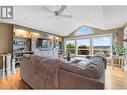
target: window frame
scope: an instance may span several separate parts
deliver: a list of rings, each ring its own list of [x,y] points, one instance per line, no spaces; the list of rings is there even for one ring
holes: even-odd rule
[[[92,28],[91,28],[87,26],[80,26],[75,32],[73,35],[76,36],[89,35],[94,33]],[[78,34],[76,33],[81,31],[80,30],[83,28],[87,28],[91,30],[91,33],[87,33],[85,34],[86,33]]]
[[[89,52],[88,56],[89,54],[90,56],[90,46],[91,48],[90,43],[90,38],[85,38],[83,39],[77,39],[76,41],[77,55],[81,56],[80,55],[79,53],[78,55],[78,51],[81,50],[85,50],[83,51],[88,50]],[[78,41],[79,40],[87,40],[85,39],[89,39],[89,49],[79,49],[77,43],[78,44],[77,40]]]
[[[110,38],[110,49],[107,50],[110,52],[110,56],[106,58],[111,58],[112,54],[112,47],[113,39],[112,34],[105,34],[103,35],[98,35],[86,37],[82,37],[72,38],[68,38],[63,41],[65,41],[74,40],[75,42],[75,55],[80,56],[86,56],[84,55],[78,55],[78,50],[76,41],[78,40],[85,39],[90,39],[90,48],[88,49],[83,49],[85,50],[89,50],[89,55],[93,55],[94,51],[93,46],[93,42],[92,38],[101,37],[105,37],[109,36]],[[65,49],[66,51],[66,47],[65,45]]]
[[[112,35],[103,35],[101,36],[96,36],[91,38],[92,40],[92,44],[91,42],[92,46],[92,55],[94,55],[94,50],[106,50],[110,52],[110,56],[106,58],[111,58],[112,54]],[[94,49],[93,46],[93,38],[97,38],[98,37],[110,37],[110,49]]]
[[[76,47],[76,43],[75,45],[76,41],[74,40],[65,40],[68,41],[74,41],[74,44],[75,48],[67,48],[65,43],[65,49],[66,51],[73,50],[74,50],[75,53],[71,55],[76,55],[76,49],[75,51]]]

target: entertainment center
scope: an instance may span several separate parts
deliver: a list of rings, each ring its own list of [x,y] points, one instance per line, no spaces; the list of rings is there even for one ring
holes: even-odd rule
[[[60,40],[61,42],[61,37],[60,37],[56,35],[45,33],[38,31],[33,30],[28,28],[26,28],[19,26],[14,26],[13,33],[13,58],[15,62],[15,66],[16,68],[20,66],[20,64],[23,54],[33,54],[41,56],[43,56],[41,55],[50,57],[54,58],[57,58],[58,56],[59,49],[58,51]]]

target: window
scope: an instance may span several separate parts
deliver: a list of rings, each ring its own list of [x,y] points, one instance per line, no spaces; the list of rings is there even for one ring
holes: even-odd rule
[[[107,57],[110,57],[111,51],[110,53],[111,47],[111,36],[106,36],[102,37],[98,37],[92,38],[93,52],[93,54],[96,54],[98,52],[104,52]]]
[[[75,54],[75,40],[68,40],[70,41],[65,41],[66,45],[66,50],[70,52],[71,54]]]
[[[92,37],[79,39],[72,40],[68,40],[64,43],[66,43],[66,49],[68,52],[69,50],[71,54],[84,55],[90,55],[95,54],[99,52],[103,52],[107,57],[110,57],[111,53],[112,42],[111,41],[111,36],[100,36],[96,37]]]
[[[90,45],[90,39],[83,39],[75,41],[77,42],[78,54],[79,55],[89,55]]]
[[[83,27],[79,28],[79,29],[75,34],[75,36],[81,35],[85,35],[93,33],[92,29],[88,27]]]

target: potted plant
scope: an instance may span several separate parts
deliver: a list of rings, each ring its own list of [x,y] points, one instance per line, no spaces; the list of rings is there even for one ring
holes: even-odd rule
[[[114,43],[112,47],[113,50],[112,53],[114,55],[118,54],[116,52],[116,50],[117,46],[118,48],[118,43]]]
[[[116,53],[120,56],[125,56],[127,53],[127,49],[122,45],[117,45],[114,49]]]
[[[117,53],[116,54],[120,56],[124,56],[124,58],[127,58],[127,49],[122,45],[116,44],[118,45],[113,46],[113,50]],[[127,71],[127,61],[125,60],[123,69],[126,71]]]

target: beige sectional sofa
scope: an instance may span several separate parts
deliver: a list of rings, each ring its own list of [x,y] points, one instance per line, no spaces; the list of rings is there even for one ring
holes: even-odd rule
[[[101,67],[101,68],[97,66],[99,65],[94,64],[94,65],[89,62],[91,64],[89,65],[82,66],[78,64],[69,63],[71,64],[61,62],[60,60],[56,59],[52,59],[38,56],[32,55],[24,55],[21,64],[21,77],[31,88],[36,89],[104,89],[105,79],[105,64],[106,63],[100,65]],[[94,62],[96,62],[95,59]],[[98,60],[97,58],[96,60]],[[99,60],[98,62],[100,62]],[[103,63],[103,61],[101,62]],[[44,64],[46,65],[43,65]]]

